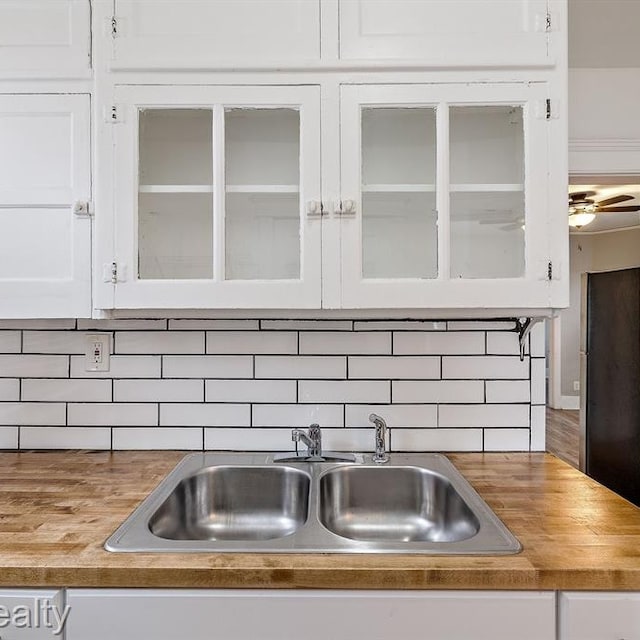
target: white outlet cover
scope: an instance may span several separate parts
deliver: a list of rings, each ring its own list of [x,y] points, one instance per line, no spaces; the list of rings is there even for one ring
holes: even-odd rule
[[[111,334],[89,334],[85,336],[85,370],[89,372],[110,371],[110,366]],[[98,349],[101,355],[99,361],[95,361],[94,355],[96,351],[96,345],[99,345]]]

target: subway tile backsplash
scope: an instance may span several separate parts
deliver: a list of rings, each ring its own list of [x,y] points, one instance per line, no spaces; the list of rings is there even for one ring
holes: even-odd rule
[[[323,428],[324,448],[357,451],[373,449],[373,429],[367,418],[372,411],[384,416],[390,428],[390,446],[393,451],[544,451],[545,385],[544,325],[536,324],[527,340],[524,361],[520,360],[514,321],[280,320],[174,319],[0,321],[0,449],[150,449],[291,450],[290,429],[318,422]],[[112,353],[109,372],[86,372],[84,358],[85,336],[91,332],[109,333]]]

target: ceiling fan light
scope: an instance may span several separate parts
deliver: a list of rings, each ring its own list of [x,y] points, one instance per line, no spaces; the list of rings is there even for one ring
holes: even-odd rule
[[[577,213],[571,213],[568,218],[568,222],[570,227],[580,228],[591,223],[595,219],[596,215],[595,213],[585,212],[579,212]]]

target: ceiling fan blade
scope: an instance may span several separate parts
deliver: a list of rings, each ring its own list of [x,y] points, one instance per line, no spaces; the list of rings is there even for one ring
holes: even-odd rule
[[[616,204],[626,201],[634,199],[633,196],[627,195],[620,195],[612,197],[603,200],[597,203],[598,208],[605,207],[609,205]]]
[[[596,195],[596,191],[587,191],[583,192],[579,192],[571,193],[569,194],[569,198],[570,200],[574,200],[581,201],[585,199],[593,196]]]
[[[608,207],[604,209],[597,208],[596,214],[615,212],[635,212],[640,211],[640,205],[630,205],[628,206],[612,207]]]

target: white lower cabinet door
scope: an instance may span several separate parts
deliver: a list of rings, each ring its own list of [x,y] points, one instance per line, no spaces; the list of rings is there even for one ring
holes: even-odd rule
[[[637,640],[640,636],[640,593],[634,592],[627,593],[581,592],[565,592],[560,594],[559,611],[560,619],[558,640]]]
[[[64,627],[68,617],[68,612],[65,608],[63,592],[59,590],[37,590],[18,589],[14,590],[0,590],[0,640],[50,640],[55,638],[64,639]]]
[[[65,640],[139,640],[143,638],[158,640],[355,640],[364,638],[373,640],[555,640],[555,594],[550,592],[372,591],[230,590],[90,590],[72,589],[67,591],[67,601],[71,609]]]
[[[88,95],[0,95],[0,318],[73,317],[89,317],[91,312],[91,220],[88,213],[91,195],[90,144],[90,100]]]

